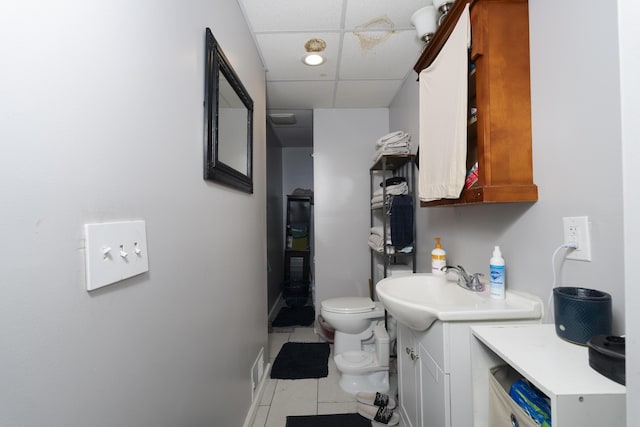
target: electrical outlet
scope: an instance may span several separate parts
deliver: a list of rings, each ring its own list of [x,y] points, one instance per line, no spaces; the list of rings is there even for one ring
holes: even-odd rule
[[[564,240],[565,244],[573,242],[577,243],[577,249],[569,249],[565,257],[567,259],[587,261],[592,261],[591,252],[590,227],[587,216],[583,216],[579,217],[563,217]]]

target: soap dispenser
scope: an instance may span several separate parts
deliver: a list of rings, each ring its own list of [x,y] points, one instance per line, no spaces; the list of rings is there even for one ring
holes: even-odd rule
[[[446,253],[444,249],[442,249],[440,241],[442,239],[439,237],[435,237],[436,243],[435,248],[431,251],[432,263],[432,273],[438,275],[443,275],[446,273],[441,269],[446,266]]]

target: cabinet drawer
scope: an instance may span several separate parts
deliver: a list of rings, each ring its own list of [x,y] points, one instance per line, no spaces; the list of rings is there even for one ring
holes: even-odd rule
[[[490,370],[489,379],[489,425],[492,427],[539,427],[537,423],[515,402],[511,398],[508,393],[510,386],[520,377],[518,373],[508,366],[501,366]]]

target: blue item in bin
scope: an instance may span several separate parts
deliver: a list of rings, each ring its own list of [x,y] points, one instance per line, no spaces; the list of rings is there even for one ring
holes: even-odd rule
[[[308,228],[306,224],[292,224],[291,227],[291,233],[292,237],[297,238],[306,237],[308,234]]]
[[[551,412],[550,407],[546,400],[530,387],[523,379],[518,380],[511,386],[509,394],[512,399],[538,424],[542,427],[551,427]]]

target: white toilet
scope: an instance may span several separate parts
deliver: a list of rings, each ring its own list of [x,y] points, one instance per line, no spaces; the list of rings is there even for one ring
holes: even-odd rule
[[[384,326],[384,309],[381,303],[373,301],[366,297],[344,297],[325,300],[321,304],[321,314],[325,321],[335,329],[334,338],[334,359],[337,369],[341,373],[340,384],[341,388],[349,393],[366,392],[386,392],[389,388],[389,337]]]

